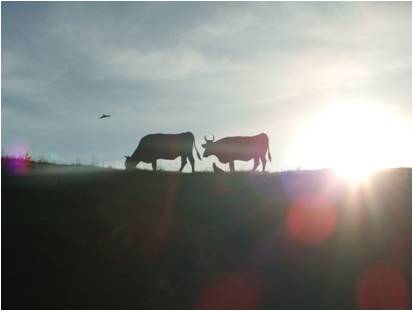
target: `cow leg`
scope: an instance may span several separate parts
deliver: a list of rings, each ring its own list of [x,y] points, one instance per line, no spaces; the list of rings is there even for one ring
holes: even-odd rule
[[[255,171],[259,164],[259,158],[254,158],[254,165],[252,171]]]
[[[187,160],[186,156],[181,156],[181,166],[179,170],[179,172],[183,172],[182,171],[187,162]]]
[[[152,161],[151,165],[152,163],[152,166],[153,170],[156,171],[157,167],[157,161],[155,160],[153,161]]]
[[[188,156],[189,161],[192,169],[192,173],[196,172],[195,171],[195,163],[194,158],[191,154],[190,156]]]
[[[234,161],[230,161],[229,164],[230,168],[230,172],[235,172],[234,163]]]
[[[262,170],[264,173],[265,169],[267,160],[266,161],[265,155],[260,157],[262,165]]]

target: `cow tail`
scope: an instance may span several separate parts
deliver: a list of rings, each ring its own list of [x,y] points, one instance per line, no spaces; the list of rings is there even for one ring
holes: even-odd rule
[[[194,140],[193,144],[196,151],[196,153],[198,157],[199,160],[202,160],[196,146],[195,142]]]
[[[270,163],[272,160],[270,151],[269,144],[268,146],[268,156]]]

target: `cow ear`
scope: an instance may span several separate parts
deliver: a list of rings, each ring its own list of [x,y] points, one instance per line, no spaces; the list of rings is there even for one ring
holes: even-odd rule
[[[128,159],[129,157],[125,155],[125,157],[124,155],[125,159]]]
[[[200,145],[204,148],[206,147],[206,144],[204,144]]]

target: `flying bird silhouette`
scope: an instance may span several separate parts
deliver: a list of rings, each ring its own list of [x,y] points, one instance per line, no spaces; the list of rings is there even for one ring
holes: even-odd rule
[[[102,114],[99,118],[100,119],[108,118],[112,116],[106,114]]]

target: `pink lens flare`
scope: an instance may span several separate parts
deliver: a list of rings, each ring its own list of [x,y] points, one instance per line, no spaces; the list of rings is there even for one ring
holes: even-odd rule
[[[337,212],[335,207],[330,200],[323,196],[317,195],[307,195],[293,201],[293,204],[288,211],[286,227],[288,236],[293,240],[300,243],[311,246],[317,245],[327,240],[335,230],[337,221]]]
[[[356,302],[358,307],[364,309],[408,309],[411,299],[406,281],[400,272],[395,268],[388,264],[375,264],[367,269],[359,278],[356,288]]]
[[[31,160],[29,156],[29,149],[27,145],[23,143],[19,143],[12,146],[7,152],[5,156],[2,155],[2,169],[8,172],[16,175],[20,175],[25,173],[29,171],[31,167]]]
[[[195,307],[201,309],[256,309],[258,305],[259,301],[260,287],[257,280],[246,275],[228,275],[213,282],[206,287],[201,294],[197,304]]]
[[[9,158],[6,158],[2,159],[2,167],[5,171],[15,175],[20,175],[26,173],[30,171],[31,165],[30,159],[24,158],[13,157]]]
[[[15,157],[22,158],[29,152],[29,148],[27,144],[21,143],[19,143],[14,145],[8,150],[8,154],[12,157]]]

